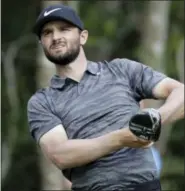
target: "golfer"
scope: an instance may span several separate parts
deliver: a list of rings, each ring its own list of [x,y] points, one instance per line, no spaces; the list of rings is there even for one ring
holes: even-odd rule
[[[84,50],[84,46],[88,39],[88,33],[78,15],[72,8],[60,4],[45,8],[40,14],[34,26],[34,31],[37,36],[39,41],[48,60],[54,64],[56,68],[56,73],[52,78],[48,87],[38,90],[30,98],[28,102],[28,121],[31,135],[40,147],[42,152],[60,169],[72,185],[71,189],[75,191],[134,191],[160,191],[161,187],[158,172],[152,152],[151,146],[153,142],[138,138],[129,129],[129,119],[140,110],[139,104],[141,100],[148,99],[166,100],[160,108],[156,108],[160,114],[162,124],[172,123],[184,117],[184,84],[183,84],[148,66],[133,60],[126,58],[116,58],[110,61],[105,61],[95,62],[87,59]]]

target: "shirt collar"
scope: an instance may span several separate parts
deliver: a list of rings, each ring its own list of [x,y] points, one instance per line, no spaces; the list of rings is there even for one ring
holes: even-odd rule
[[[65,85],[66,81],[67,78],[63,78],[57,75],[54,75],[51,80],[50,83],[50,87],[53,88],[57,89],[61,88]]]
[[[50,83],[50,87],[53,88],[58,89],[63,87],[70,78],[65,77],[61,77],[57,75],[54,75],[51,80]],[[99,75],[100,73],[100,67],[98,63],[90,61],[87,61],[87,67],[86,72],[88,72],[93,75]]]
[[[88,63],[87,66],[87,70],[85,71],[87,71],[94,75],[98,75],[100,71],[100,65],[98,63],[90,61],[86,62]]]

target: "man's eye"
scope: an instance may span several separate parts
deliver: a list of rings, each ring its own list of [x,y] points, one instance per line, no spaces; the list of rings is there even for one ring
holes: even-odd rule
[[[70,29],[66,28],[62,28],[59,30],[64,31],[68,31]]]
[[[44,31],[42,34],[45,36],[51,33],[51,31]]]

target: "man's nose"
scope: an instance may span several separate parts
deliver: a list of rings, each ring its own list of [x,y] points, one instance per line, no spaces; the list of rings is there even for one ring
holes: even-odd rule
[[[54,31],[53,34],[53,40],[56,40],[54,41],[61,39],[62,37],[61,32],[59,31]]]

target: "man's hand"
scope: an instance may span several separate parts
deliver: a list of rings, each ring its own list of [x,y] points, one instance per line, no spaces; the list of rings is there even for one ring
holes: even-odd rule
[[[144,109],[139,112],[130,119],[129,126],[130,131],[139,138],[141,139],[153,141],[155,142],[158,141],[161,131],[161,118],[160,114],[157,110],[153,109]]]
[[[138,148],[147,148],[153,145],[154,142],[150,140],[145,140],[138,137],[131,132],[129,128],[126,128],[122,129],[122,131],[123,135],[124,133],[123,140],[123,147],[124,147],[127,146],[125,147]]]

